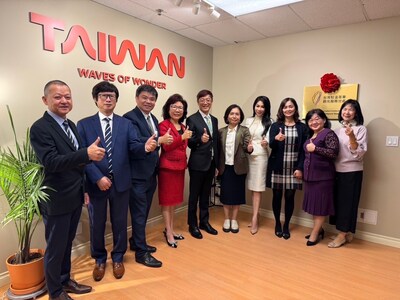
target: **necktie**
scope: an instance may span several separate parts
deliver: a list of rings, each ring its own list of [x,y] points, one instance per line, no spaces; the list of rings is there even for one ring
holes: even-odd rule
[[[107,123],[105,129],[105,135],[104,140],[105,138],[106,149],[108,160],[108,170],[110,174],[113,172],[112,165],[112,135],[110,123],[111,119],[109,118],[104,118],[103,120]]]
[[[211,121],[211,117],[209,116],[205,116],[207,126],[208,126],[211,136],[213,134],[213,130]]]
[[[150,117],[151,116],[147,116],[146,120],[148,124],[149,128],[151,132],[151,134],[154,134],[154,129],[151,122]]]
[[[77,145],[76,145],[71,132],[69,128],[69,125],[67,120],[66,119],[63,123],[64,129],[68,137],[75,149],[77,149]]]

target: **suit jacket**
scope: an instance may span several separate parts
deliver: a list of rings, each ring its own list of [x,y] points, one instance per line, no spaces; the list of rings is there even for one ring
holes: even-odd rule
[[[167,119],[159,124],[160,131],[160,135],[164,135],[170,128],[170,133],[173,137],[173,142],[169,145],[163,144],[161,147],[160,164],[160,168],[175,170],[182,170],[186,169],[187,165],[187,157],[186,152],[188,140],[182,140],[182,137],[171,121]],[[185,130],[185,126],[181,123],[181,130],[183,131]]]
[[[71,129],[78,141],[79,147],[77,151],[64,131],[54,119],[46,111],[43,116],[33,124],[30,130],[30,138],[32,146],[40,162],[44,167],[45,174],[44,185],[51,187],[54,190],[48,190],[49,198],[47,202],[41,203],[41,212],[50,215],[56,215],[68,213],[73,211],[83,204],[84,184],[84,166],[90,162],[87,152],[87,148],[82,148],[82,142],[74,123],[68,120]]]
[[[112,122],[112,163],[114,180],[113,185],[119,193],[128,190],[131,186],[131,182],[130,177],[125,175],[130,173],[129,156],[145,157],[145,144],[140,142],[134,129],[132,124],[126,119],[114,114]],[[77,128],[83,142],[83,146],[88,146],[94,142],[100,136],[102,148],[106,148],[104,137],[98,113],[94,115],[83,119],[78,122]],[[87,187],[90,195],[96,194],[100,195],[108,192],[102,191],[97,187],[97,181],[104,176],[108,176],[108,159],[106,154],[101,161],[93,162],[86,166],[85,170],[87,178]]]
[[[206,171],[210,168],[212,156],[212,151],[214,155],[215,166],[218,166],[219,159],[218,142],[218,121],[215,117],[210,115],[212,123],[213,132],[212,136],[205,121],[199,111],[192,115],[187,119],[186,123],[190,130],[192,130],[192,137],[188,140],[188,145],[191,150],[188,165],[189,169],[200,171]],[[201,142],[201,137],[204,132],[204,127],[211,139],[206,143]]]
[[[152,152],[147,153],[145,156],[130,156],[130,160],[131,174],[132,179],[140,179],[145,180],[149,178],[158,168],[159,162],[159,156],[158,152],[159,148],[158,146],[157,149]],[[122,116],[130,120],[138,136],[139,140],[144,144],[152,135],[151,131],[143,114],[137,106],[133,109]],[[153,114],[150,114],[154,123],[156,127],[156,131],[159,132],[158,121]],[[160,136],[157,134],[157,138]]]
[[[248,170],[248,161],[247,154],[248,153],[247,147],[251,138],[251,135],[248,128],[240,125],[238,125],[235,138],[234,161],[234,170],[237,175],[247,174]],[[227,136],[228,130],[228,125],[226,127],[219,129],[219,147],[220,151],[219,170],[219,175],[222,175],[224,173],[225,165],[226,143]]]

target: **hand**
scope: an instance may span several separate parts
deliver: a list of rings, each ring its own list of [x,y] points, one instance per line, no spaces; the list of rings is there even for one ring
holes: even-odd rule
[[[316,147],[314,143],[313,145],[313,141],[314,140],[310,139],[310,143],[306,145],[306,148],[309,153],[310,151],[310,153],[315,151],[315,147]]]
[[[182,140],[188,139],[192,137],[192,132],[193,131],[189,130],[189,126],[187,126],[183,134],[182,135]]]
[[[253,152],[254,148],[253,146],[252,139],[250,139],[247,147],[247,151],[250,153]]]
[[[267,148],[268,144],[269,144],[267,140],[266,139],[265,135],[262,136],[261,145],[263,148]]]
[[[285,135],[283,134],[282,133],[282,127],[281,129],[280,127],[279,132],[275,137],[275,140],[282,141],[286,140],[285,139]]]
[[[355,137],[353,129],[351,124],[349,123],[348,122],[345,126],[345,134],[351,138],[354,138],[355,140]]]
[[[84,194],[84,205],[86,205],[86,206],[90,204],[90,198],[88,193],[86,191]]]
[[[100,142],[100,137],[98,137],[95,142],[90,145],[87,149],[88,156],[90,160],[95,161],[101,161],[103,158],[105,154],[105,149],[98,146]]]
[[[157,146],[157,143],[155,139],[156,137],[156,133],[155,133],[146,141],[145,146],[146,153],[147,152],[151,152],[155,150]]]
[[[298,179],[300,179],[298,180],[302,179],[302,171],[298,170],[294,171],[294,172],[293,176]]]
[[[203,143],[207,143],[209,141],[210,137],[207,132],[206,128],[204,128],[204,131],[202,137],[201,135],[201,140]]]
[[[160,144],[165,144],[170,145],[173,141],[173,137],[170,133],[170,129],[171,131],[170,127],[167,132],[161,137],[160,137],[158,141],[159,141]]]
[[[108,177],[104,176],[97,181],[97,185],[101,191],[106,191],[111,187],[112,183],[112,182]]]

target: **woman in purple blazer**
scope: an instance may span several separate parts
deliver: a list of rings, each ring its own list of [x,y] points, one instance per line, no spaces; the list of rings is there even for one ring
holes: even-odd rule
[[[334,188],[335,170],[334,161],[338,154],[339,148],[338,136],[330,129],[330,123],[325,113],[320,109],[313,109],[308,112],[305,120],[309,130],[309,136],[304,145],[305,155],[303,179],[304,181],[304,196],[303,207],[304,211],[312,215],[314,220],[314,226],[310,235],[306,236],[307,240],[307,246],[315,246],[324,236],[324,231],[322,227],[326,216],[334,214],[333,194]]]

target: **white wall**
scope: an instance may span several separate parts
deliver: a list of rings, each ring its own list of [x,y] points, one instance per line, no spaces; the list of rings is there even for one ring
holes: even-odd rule
[[[229,102],[241,105],[247,116],[251,114],[253,100],[259,95],[267,95],[272,103],[272,115],[275,119],[280,101],[286,97],[295,97],[301,109],[304,86],[319,85],[322,75],[332,72],[342,78],[344,83],[359,83],[359,98],[369,135],[369,148],[365,160],[365,167],[362,197],[360,207],[378,211],[378,225],[358,224],[358,230],[400,241],[400,221],[399,217],[400,205],[398,191],[400,176],[398,170],[400,155],[400,148],[385,148],[385,135],[400,135],[400,120],[398,116],[400,109],[399,89],[400,51],[400,18],[391,18],[372,22],[313,31],[214,49],[213,84],[214,100],[214,112],[221,119]],[[301,209],[302,193],[297,193],[295,216],[309,218]],[[262,207],[271,210],[271,191],[266,191]],[[337,122],[333,122],[333,127],[338,127]]]
[[[77,121],[81,118],[94,114],[97,110],[91,97],[91,89],[99,80],[82,78],[78,76],[77,68],[82,68],[161,81],[167,84],[167,90],[159,90],[159,97],[154,113],[161,121],[161,109],[168,97],[174,93],[180,93],[189,102],[189,114],[197,111],[196,95],[199,90],[206,88],[210,89],[212,84],[212,48],[136,19],[88,0],[74,0],[70,1],[56,0],[1,0],[0,21],[0,35],[2,40],[0,50],[0,147],[12,145],[12,137],[5,106],[10,105],[20,138],[24,137],[25,131],[35,120],[42,116],[46,108],[41,100],[45,83],[53,79],[61,79],[71,87],[74,103],[74,107],[68,118]],[[81,25],[88,33],[94,47],[97,48],[97,32],[103,32],[117,37],[117,46],[124,40],[131,40],[137,48],[140,43],[146,45],[147,58],[153,48],[159,48],[165,58],[170,53],[174,53],[177,57],[184,56],[186,60],[185,78],[163,75],[157,63],[151,71],[137,70],[127,56],[121,65],[114,65],[110,61],[102,62],[88,58],[79,40],[73,51],[67,54],[61,54],[61,43],[66,40],[69,30],[74,25]],[[29,22],[29,12],[34,12],[64,22],[65,30],[54,30],[55,52],[43,51],[42,26]],[[135,107],[134,95],[137,86],[115,82],[120,92],[120,96],[115,113],[122,114]],[[0,261],[5,261],[8,255],[14,253],[17,243],[12,224],[0,230]],[[77,243],[88,241],[88,231],[87,212],[83,213],[83,234],[77,237]],[[39,227],[32,247],[45,247],[43,226]],[[155,196],[150,217],[160,214],[157,195]],[[0,217],[4,216],[6,208],[4,199],[1,195]],[[0,282],[6,271],[5,264],[0,263]]]

